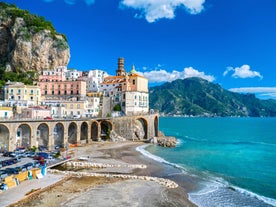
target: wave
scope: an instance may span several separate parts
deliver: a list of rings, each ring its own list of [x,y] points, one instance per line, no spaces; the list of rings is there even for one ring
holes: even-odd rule
[[[215,206],[219,206],[216,202],[222,202],[221,206],[229,206],[229,200],[233,199],[233,192],[241,195],[234,195],[238,199],[236,200],[243,199],[245,200],[242,202],[255,202],[256,204],[255,206],[266,206],[270,205],[272,206],[276,206],[276,199],[274,199],[263,196],[257,194],[242,188],[232,185],[222,178],[218,177],[212,177],[209,173],[205,172],[200,172],[207,177],[207,179],[201,178],[204,185],[204,187],[198,191],[194,192],[188,193],[190,200],[197,205],[201,207]],[[185,168],[177,164],[168,161],[158,156],[152,154],[144,149],[151,144],[139,146],[135,149],[145,156],[156,161],[160,163],[166,164],[181,170],[182,174],[187,174],[193,177],[198,177],[197,175],[189,173]],[[216,198],[213,203],[211,203],[213,198]],[[218,201],[219,198],[221,194],[221,199],[222,200]],[[209,204],[206,203],[206,200],[203,199],[207,199]],[[248,198],[252,198],[251,200],[248,201]],[[227,195],[229,198],[226,199]],[[252,205],[249,203],[248,206]]]
[[[188,172],[181,166],[174,163],[169,162],[162,158],[158,156],[152,154],[146,150],[144,149],[150,145],[151,144],[147,144],[145,145],[144,145],[136,147],[136,151],[140,152],[142,154],[147,157],[156,161],[160,163],[166,164],[181,170],[183,174],[188,174]]]
[[[238,187],[237,186],[225,185],[222,183],[215,182],[210,181],[210,182],[205,183],[205,187],[196,192],[188,193],[189,199],[194,203],[200,207],[219,206],[242,206],[261,207],[276,206],[276,200],[274,199],[265,197],[252,192]]]

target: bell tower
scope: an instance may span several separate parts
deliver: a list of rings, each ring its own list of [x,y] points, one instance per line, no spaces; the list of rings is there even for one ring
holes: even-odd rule
[[[120,57],[122,58],[118,58],[118,69],[116,71],[116,76],[125,76],[126,74],[126,72],[124,68],[124,58]]]

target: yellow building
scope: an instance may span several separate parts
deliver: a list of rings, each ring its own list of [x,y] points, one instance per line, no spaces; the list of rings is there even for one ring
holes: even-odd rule
[[[64,114],[65,118],[67,116],[73,117],[71,116],[83,117],[85,113],[85,111],[86,101],[64,101],[63,100],[62,105],[64,108]]]
[[[0,119],[4,119],[2,118],[7,119],[14,117],[13,116],[13,114],[12,107],[0,107]]]
[[[4,101],[10,104],[10,105],[23,106],[35,106],[40,105],[41,101],[41,92],[39,86],[31,85],[25,85],[24,83],[18,82],[7,82],[7,83],[4,87]]]

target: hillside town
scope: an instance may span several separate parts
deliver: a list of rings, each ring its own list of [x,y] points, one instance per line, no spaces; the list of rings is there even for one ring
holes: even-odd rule
[[[20,82],[12,82],[8,81],[2,89],[0,104],[0,119],[56,119],[61,118],[70,119],[104,117],[112,117],[128,115],[146,114],[149,110],[148,80],[136,72],[134,64],[129,72],[125,69],[124,62],[124,58],[118,58],[118,67],[114,76],[110,76],[105,71],[96,69],[87,71],[81,71],[74,69],[69,69],[64,66],[51,69],[47,69],[40,72],[37,82],[32,85],[26,85]]]

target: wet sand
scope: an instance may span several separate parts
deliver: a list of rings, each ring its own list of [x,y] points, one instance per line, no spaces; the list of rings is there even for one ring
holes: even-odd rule
[[[181,186],[173,189],[165,187],[155,182],[151,181],[125,179],[117,178],[88,177],[66,177],[57,184],[52,185],[29,197],[9,206],[37,206],[41,207],[66,206],[95,206],[99,207],[110,206],[180,206],[196,206],[187,199],[187,191],[193,190],[193,183],[187,178],[181,180]],[[180,171],[172,168],[147,158],[135,150],[136,147],[142,145],[143,143],[126,142],[120,143],[96,142],[82,147],[73,148],[75,157],[86,157],[91,162],[109,164],[142,164],[147,165],[146,169],[137,169],[122,167],[108,168],[76,169],[82,173],[84,171],[102,173],[153,176],[174,179],[177,183],[177,174]]]

